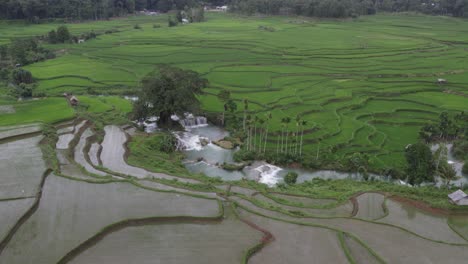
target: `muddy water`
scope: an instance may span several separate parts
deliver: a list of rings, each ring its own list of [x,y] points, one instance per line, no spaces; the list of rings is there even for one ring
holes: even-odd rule
[[[127,140],[126,134],[120,127],[116,126],[107,126],[104,128],[105,132],[105,136],[102,145],[101,159],[104,167],[116,172],[124,174],[133,176],[141,179],[142,178],[151,177],[167,179],[176,179],[182,182],[198,183],[198,181],[190,179],[186,179],[178,177],[171,176],[166,174],[149,172],[141,168],[131,166],[127,164],[124,158],[126,151],[124,145]]]
[[[232,215],[226,215],[221,223],[174,223],[160,224],[138,227],[130,227],[109,235],[96,245],[81,254],[71,262],[76,264],[85,263],[105,263],[122,264],[133,263],[148,264],[159,263],[163,264],[190,263],[196,264],[217,263],[236,264],[241,262],[244,253],[259,242],[263,234],[237,219]]]
[[[302,226],[273,220],[255,215],[239,208],[240,216],[252,222],[262,228],[267,230],[273,234],[275,240],[249,259],[249,263],[314,263],[348,263],[343,251],[340,246],[336,232],[321,228]]]
[[[372,220],[380,218],[386,215],[383,208],[384,199],[385,199],[384,195],[376,193],[366,193],[359,195],[356,199],[358,203],[358,211],[355,217],[368,220]]]
[[[0,242],[7,235],[10,230],[16,223],[26,212],[33,204],[36,198],[27,198],[25,199],[14,200],[6,201],[0,201]]]
[[[35,137],[27,138],[2,144],[0,144],[0,199],[36,196],[42,177],[46,169],[45,163],[42,159],[42,153],[38,145],[43,136],[37,136]]]
[[[88,127],[83,133],[80,138],[78,143],[75,148],[74,154],[74,158],[76,162],[80,165],[85,168],[85,170],[91,173],[102,176],[106,176],[108,174],[107,173],[97,170],[92,166],[88,162],[85,157],[84,151],[83,151],[86,145],[86,141],[89,137],[93,136],[93,132]]]
[[[387,216],[378,221],[402,227],[417,234],[434,240],[439,240],[452,243],[465,243],[467,242],[449,227],[447,217],[443,216],[433,215],[408,205],[398,203],[389,199],[386,200],[386,205],[388,209],[388,216]]]
[[[55,263],[68,252],[101,230],[106,226],[127,219],[161,216],[216,216],[219,212],[217,201],[197,198],[173,193],[160,193],[142,189],[126,183],[92,184],[70,180],[52,175],[46,179],[41,200],[37,210],[17,231],[0,256],[0,263],[20,263],[24,264],[41,263]]]

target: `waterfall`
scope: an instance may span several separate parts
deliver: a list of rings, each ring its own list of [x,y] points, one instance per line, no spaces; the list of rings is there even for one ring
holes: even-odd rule
[[[256,168],[255,167],[255,171],[259,172],[259,177],[260,177],[258,181],[267,185],[271,187],[275,186],[281,178],[278,174],[278,173],[284,169],[281,168],[267,163],[260,166]]]
[[[185,128],[192,128],[199,127],[203,127],[208,125],[207,120],[207,118],[202,116],[194,116],[191,114],[185,114],[185,118],[179,120],[180,124]]]
[[[173,132],[174,136],[178,139],[177,149],[180,150],[188,151],[195,150],[199,151],[203,148],[203,144],[204,145],[202,141],[208,142],[208,139],[188,132]]]

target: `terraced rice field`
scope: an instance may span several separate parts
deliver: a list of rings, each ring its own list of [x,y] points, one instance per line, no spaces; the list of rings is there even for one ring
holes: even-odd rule
[[[343,203],[330,198],[312,197],[242,187],[242,181],[212,186],[212,192],[197,190],[192,179],[152,172],[126,164],[127,149],[123,146],[130,135],[123,127],[108,126],[102,143],[96,140],[92,122],[81,120],[57,128],[58,132],[72,134],[71,144],[54,144],[59,165],[54,172],[46,170],[39,147],[41,135],[20,133],[30,131],[29,126],[7,129],[17,133],[0,141],[0,148],[7,148],[13,153],[31,153],[37,158],[30,163],[7,162],[9,175],[0,174],[0,263],[126,263],[134,261],[141,263],[267,263],[346,263],[439,263],[445,260],[462,261],[468,258],[467,215],[446,215],[427,212],[378,193],[363,193]],[[96,166],[88,154],[96,155],[95,160],[102,160],[105,166]],[[30,160],[29,155],[14,156],[16,160]],[[12,189],[6,187],[15,186],[20,179],[24,184]],[[202,184],[204,178],[198,178],[196,184]],[[109,150],[111,140],[116,145]],[[15,192],[20,187],[26,191]],[[22,169],[14,169],[15,164]]]
[[[158,64],[163,63],[197,71],[209,80],[210,84],[201,98],[205,112],[221,112],[223,107],[215,95],[222,89],[230,90],[242,112],[242,99],[248,99],[250,103],[249,112],[262,118],[270,111],[274,119],[268,124],[270,148],[274,149],[282,127],[280,120],[287,116],[294,120],[297,114],[307,121],[304,150],[307,155],[314,155],[319,148],[327,153],[333,147],[336,160],[356,152],[366,153],[371,156],[370,165],[375,172],[387,167],[402,168],[404,164],[403,149],[408,144],[416,141],[418,128],[437,119],[440,112],[466,110],[468,103],[468,37],[467,32],[468,22],[454,18],[417,15],[384,15],[368,16],[346,21],[324,21],[304,18],[284,17],[240,17],[231,15],[208,13],[206,22],[170,28],[166,27],[166,16],[147,17],[143,16],[108,21],[67,25],[73,33],[119,29],[118,33],[101,35],[96,39],[80,45],[49,45],[48,48],[62,50],[58,58],[26,66],[40,82],[37,91],[60,96],[63,92],[113,94],[133,94],[140,79]],[[0,29],[6,37],[44,34],[57,24],[29,26],[14,24],[0,24]],[[112,104],[118,107],[121,103],[103,103],[92,97],[83,97],[83,102],[90,105],[89,111],[103,111]],[[263,31],[259,26],[274,27],[274,32]],[[435,84],[438,78],[448,79],[445,85]],[[294,132],[297,126],[292,122],[288,128]],[[132,28],[136,22],[142,27],[139,31]],[[153,28],[153,24],[160,24],[162,28]],[[122,106],[123,111],[129,111],[128,106]]]
[[[80,45],[46,45],[51,49],[60,50],[60,55],[55,59],[26,66],[38,80],[37,91],[47,94],[48,98],[21,102],[1,99],[0,117],[0,263],[178,263],[182,262],[223,263],[464,263],[468,257],[468,216],[444,211],[426,211],[389,194],[360,193],[348,200],[335,200],[330,197],[305,196],[263,188],[245,188],[246,182],[221,183],[195,176],[171,175],[166,171],[138,167],[127,163],[130,134],[125,128],[115,125],[106,126],[100,139],[91,121],[79,120],[56,127],[58,139],[48,147],[55,148],[56,163],[47,160],[47,149],[41,147],[40,123],[52,123],[72,118],[76,114],[63,98],[54,97],[66,92],[77,93],[88,113],[112,112],[129,113],[131,104],[119,96],[135,93],[139,79],[161,62],[198,71],[211,82],[200,99],[206,112],[220,112],[223,107],[215,95],[222,89],[230,89],[242,115],[242,100],[248,98],[251,113],[260,116],[272,111],[273,118],[269,125],[269,148],[273,151],[281,128],[281,118],[301,115],[309,124],[305,134],[305,154],[315,155],[319,140],[322,153],[333,147],[338,158],[357,152],[370,154],[372,168],[401,167],[404,163],[402,152],[405,145],[416,141],[418,129],[424,124],[436,120],[440,112],[466,110],[468,103],[468,22],[451,18],[414,15],[381,15],[346,21],[319,20],[285,17],[239,17],[227,14],[207,13],[207,22],[166,28],[166,16],[128,18],[116,20],[68,25],[73,33],[119,29],[118,33],[106,34]],[[44,34],[58,25],[54,24],[30,25],[0,23],[0,43],[8,42],[8,38]],[[438,77],[449,81],[444,85],[435,84]],[[260,26],[273,27],[275,32],[260,30]],[[142,30],[132,29],[137,22]],[[153,28],[153,24],[162,24],[162,28]],[[101,98],[90,93],[106,94]],[[295,124],[290,124],[289,129],[296,130]]]

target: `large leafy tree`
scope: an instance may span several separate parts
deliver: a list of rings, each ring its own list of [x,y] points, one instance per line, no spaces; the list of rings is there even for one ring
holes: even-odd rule
[[[145,118],[150,115],[154,115],[159,116],[159,124],[163,126],[167,126],[171,124],[171,115],[175,114],[182,115],[187,112],[198,112],[200,104],[197,95],[202,94],[202,90],[209,82],[205,79],[200,77],[199,73],[189,70],[185,70],[165,65],[161,65],[159,69],[148,74],[142,81],[142,90],[139,96],[139,100],[134,105],[134,117],[138,119]]]
[[[407,174],[409,184],[420,184],[424,182],[434,182],[434,168],[433,157],[432,153],[430,149],[426,144],[421,143],[417,143],[406,146],[405,155],[408,164],[406,172]]]

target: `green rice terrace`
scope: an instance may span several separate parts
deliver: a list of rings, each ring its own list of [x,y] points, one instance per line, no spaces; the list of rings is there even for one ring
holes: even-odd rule
[[[107,20],[66,24],[71,34],[77,36],[93,32],[96,36],[79,43],[47,43],[45,35],[63,24],[56,22],[30,24],[20,21],[0,20],[0,45],[9,45],[19,38],[32,38],[54,55],[29,63],[14,63],[12,76],[31,80],[32,86],[0,78],[0,264],[60,263],[464,263],[468,260],[468,208],[449,202],[448,195],[460,188],[468,193],[467,177],[464,164],[468,157],[461,146],[468,135],[463,125],[449,136],[418,143],[425,128],[461,122],[468,108],[468,19],[412,14],[383,14],[338,20],[279,16],[243,16],[219,12],[206,12],[204,22],[169,27],[167,14],[151,16],[139,15]],[[146,76],[163,65],[195,72],[208,82],[197,97],[202,107],[191,115],[171,117],[177,125],[167,131],[154,116],[145,119],[146,131],[134,118]],[[417,144],[426,146],[433,162],[437,161],[436,182],[410,182],[404,174],[412,167],[408,149]],[[436,156],[444,142],[449,148],[444,161],[456,167],[451,177],[438,170],[440,153]],[[357,158],[366,156],[366,165],[346,166]],[[228,108],[220,95],[227,92],[234,107]],[[25,92],[31,86],[30,96],[17,96],[11,90]],[[285,152],[288,160],[273,159]],[[391,170],[399,175],[384,174]]]

